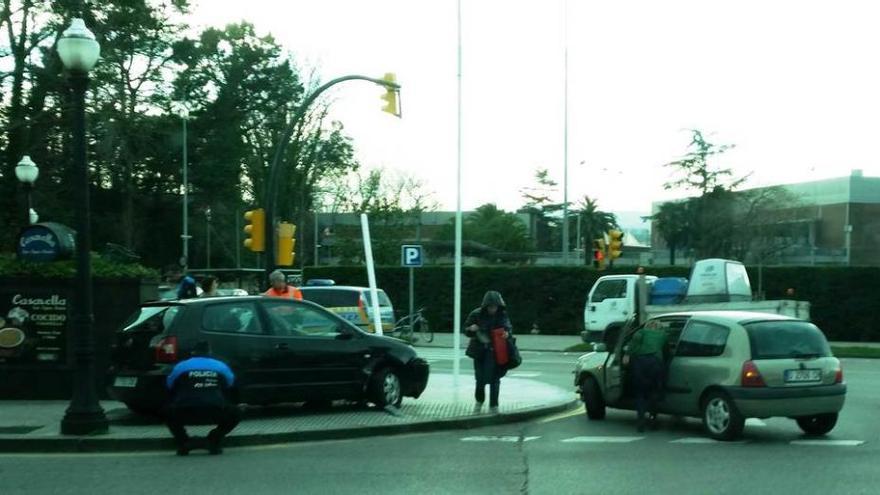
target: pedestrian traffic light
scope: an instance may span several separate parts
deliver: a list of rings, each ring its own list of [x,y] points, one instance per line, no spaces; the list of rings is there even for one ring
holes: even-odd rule
[[[252,252],[263,252],[265,249],[265,213],[263,209],[260,208],[248,211],[244,214],[244,218],[248,223],[242,231],[249,236],[244,241],[244,246]]]
[[[603,270],[605,266],[605,248],[606,248],[604,239],[593,239],[593,267],[598,270]]]
[[[277,235],[276,265],[281,266],[293,266],[295,258],[294,247],[295,249],[295,237],[296,225],[285,222],[281,222],[278,226]]]
[[[623,232],[616,230],[608,231],[609,240],[607,248],[607,256],[611,262],[621,256],[623,247]]]
[[[383,111],[391,114],[400,117],[399,106],[398,102],[399,88],[397,87],[391,87],[385,86],[386,90],[381,99],[386,102],[382,109]],[[383,80],[396,85],[396,78],[394,73],[386,73],[383,78]]]

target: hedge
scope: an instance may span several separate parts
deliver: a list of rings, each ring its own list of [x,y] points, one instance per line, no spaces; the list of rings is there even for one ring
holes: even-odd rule
[[[583,330],[583,310],[587,293],[599,276],[634,272],[631,267],[598,272],[588,267],[464,267],[462,274],[462,316],[479,305],[486,290],[499,290],[506,300],[515,331],[526,333],[536,324],[543,334],[575,334]],[[833,341],[880,341],[880,312],[874,309],[877,299],[875,287],[880,276],[880,267],[770,267],[763,269],[763,290],[767,299],[783,298],[788,287],[796,290],[794,298],[811,302],[812,319]],[[415,270],[415,298],[417,307],[424,306],[429,320],[436,331],[447,331],[452,328],[454,271],[451,267],[424,267]],[[400,317],[408,310],[408,270],[400,267],[378,267],[377,272],[378,285],[388,293]],[[304,272],[305,279],[331,278],[339,285],[367,286],[366,268],[359,266],[340,267],[307,267]],[[649,267],[648,274],[659,276],[688,276],[688,269],[676,267]],[[749,267],[753,290],[758,290],[758,273],[756,268]]]
[[[41,279],[60,278],[73,278],[76,273],[76,264],[74,260],[41,263],[21,261],[12,255],[4,254],[0,256],[0,278],[37,278]],[[128,263],[121,263],[107,259],[93,252],[92,257],[92,274],[94,278],[119,279],[159,279],[159,272],[138,264]]]

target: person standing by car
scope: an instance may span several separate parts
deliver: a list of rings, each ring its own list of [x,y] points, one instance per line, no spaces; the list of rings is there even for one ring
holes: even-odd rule
[[[184,299],[190,299],[198,297],[197,285],[195,279],[188,275],[182,278],[178,287],[177,298],[181,300]]]
[[[465,334],[471,338],[466,353],[474,362],[475,378],[476,382],[475,397],[477,409],[481,408],[485,400],[485,388],[488,384],[490,388],[490,407],[494,413],[498,409],[500,387],[500,379],[505,372],[504,368],[497,364],[493,345],[492,332],[497,329],[503,329],[506,333],[506,338],[510,338],[512,330],[505,303],[500,293],[496,291],[488,291],[484,296],[481,306],[470,313],[465,322]]]
[[[657,426],[657,407],[662,395],[666,372],[665,367],[668,339],[666,332],[657,321],[650,321],[642,328],[636,331],[627,347],[625,364],[631,364],[636,403],[637,417],[637,428],[640,433],[645,431],[645,414],[649,412],[652,429]]]
[[[235,385],[235,376],[229,367],[223,362],[210,356],[210,350],[207,342],[199,342],[192,353],[192,357],[177,364],[166,379],[166,386],[169,391],[170,401],[163,411],[166,423],[177,444],[177,455],[187,456],[192,448],[191,440],[186,430],[185,425],[204,424],[216,424],[215,428],[208,433],[208,449],[211,455],[222,454],[222,439],[235,428],[240,420],[238,407],[229,401],[230,392]]]
[[[271,286],[263,295],[271,297],[284,298],[298,300],[303,300],[302,292],[297,288],[288,284],[285,274],[279,270],[271,272],[269,278]]]
[[[219,283],[217,278],[213,276],[208,276],[203,279],[201,284],[203,292],[199,297],[216,297],[220,295],[218,292],[218,287]]]

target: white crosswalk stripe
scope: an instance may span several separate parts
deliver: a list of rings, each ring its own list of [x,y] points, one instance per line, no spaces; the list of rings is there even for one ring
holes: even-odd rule
[[[524,437],[514,436],[473,436],[461,438],[461,441],[468,442],[496,442],[515,443],[521,441],[526,442],[535,440],[541,438],[540,436],[528,436]]]
[[[580,436],[562,440],[563,443],[629,443],[643,440],[647,437],[627,436]]]
[[[866,441],[856,440],[796,440],[790,442],[791,445],[808,446],[822,446],[845,447],[854,447],[863,445]]]
[[[746,441],[726,442],[719,441],[711,438],[705,437],[688,437],[670,441],[669,443],[676,444],[696,444],[700,445],[719,444],[741,444],[746,443]]]

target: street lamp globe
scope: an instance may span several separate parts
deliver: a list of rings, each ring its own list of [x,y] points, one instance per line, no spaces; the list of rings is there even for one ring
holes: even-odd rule
[[[36,224],[39,220],[39,214],[33,208],[29,208],[29,216],[30,224]]]
[[[57,44],[57,51],[66,69],[71,71],[88,73],[96,64],[100,54],[100,47],[94,35],[86,26],[82,18],[73,18],[70,26],[63,33]]]
[[[25,155],[16,166],[15,173],[18,180],[24,184],[31,185],[35,183],[39,175],[39,169],[29,156]]]

